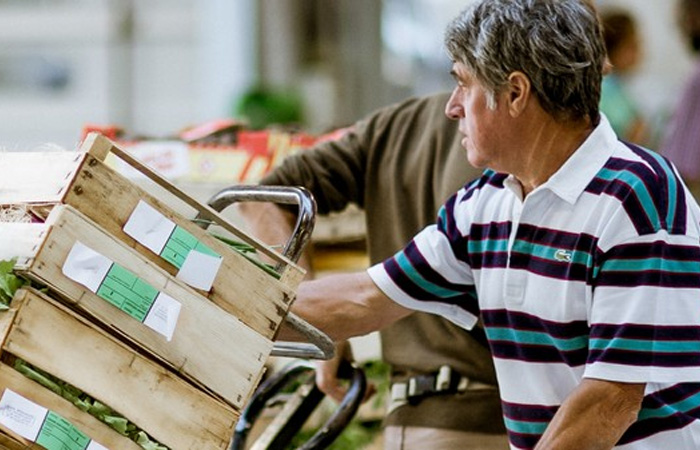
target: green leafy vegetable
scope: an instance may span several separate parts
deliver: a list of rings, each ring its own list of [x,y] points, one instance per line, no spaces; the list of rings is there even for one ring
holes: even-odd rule
[[[7,310],[12,299],[16,291],[25,284],[25,281],[17,277],[13,272],[14,267],[16,263],[16,259],[11,260],[4,260],[0,261],[0,310]]]
[[[129,438],[146,450],[169,450],[168,448],[154,441],[144,432],[106,405],[92,398],[77,388],[29,364],[21,359],[17,359],[14,365],[15,369],[29,378],[68,400],[81,410],[87,412],[112,428],[119,433]]]

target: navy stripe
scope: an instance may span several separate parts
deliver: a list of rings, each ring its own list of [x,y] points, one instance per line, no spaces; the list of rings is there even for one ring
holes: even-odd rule
[[[485,224],[472,224],[469,233],[470,240],[503,240],[508,239],[512,228],[512,224],[509,220],[508,222],[492,222]]]
[[[468,292],[474,289],[473,285],[462,284],[458,283],[453,283],[444,278],[440,273],[432,268],[418,248],[415,241],[411,241],[405,248],[403,251],[406,256],[410,261],[415,270],[427,281],[437,286],[454,291],[463,292]]]
[[[503,415],[508,418],[513,420],[533,422],[550,422],[559,408],[559,406],[543,406],[523,404],[513,403],[502,401]]]
[[[533,331],[544,332],[558,339],[572,339],[589,333],[589,328],[586,320],[573,321],[564,323],[544,320],[536,316],[520,312],[516,312],[507,310],[484,310],[482,313],[482,319],[485,327],[505,327],[521,331]]]
[[[674,207],[673,222],[667,225],[669,233],[674,234],[685,234],[687,221],[686,213],[687,203],[685,195],[685,191],[680,180],[677,176],[671,162],[663,156],[658,154],[652,154],[650,150],[647,150],[633,144],[625,142],[625,145],[652,167],[658,176],[660,183],[656,183],[662,190],[665,206],[662,210],[664,218],[669,214],[669,207]],[[670,197],[670,191],[669,187],[672,182],[675,193],[675,198]]]
[[[585,191],[596,195],[605,194],[613,197],[620,201],[629,218],[638,234],[649,234],[657,231],[657,227],[652,223],[639,199],[630,186],[622,181],[616,180],[610,181],[595,177],[585,190]]]
[[[471,198],[476,192],[489,185],[499,189],[503,189],[504,185],[503,183],[508,176],[507,174],[497,173],[488,169],[483,172],[482,176],[468,185],[467,190],[461,201],[464,202]]]
[[[683,412],[680,411],[675,414],[664,417],[653,417],[646,419],[639,420],[629,427],[623,435],[617,445],[628,444],[651,436],[661,432],[679,429],[684,427],[696,420],[700,420],[700,410],[696,408]],[[671,405],[693,395],[700,393],[700,384],[696,383],[683,383],[646,396],[642,403],[642,409],[639,416],[643,418],[645,410],[654,410],[666,405]]]
[[[594,236],[584,233],[574,233],[526,224],[521,224],[518,230],[517,239],[537,244],[549,246],[565,250],[583,252],[595,254],[597,247],[598,238]]]
[[[493,356],[501,359],[522,361],[530,363],[562,363],[572,367],[578,367],[586,364],[589,349],[585,348],[569,351],[564,351],[553,347],[538,345],[530,345],[508,341],[500,341],[489,339],[489,342]]]
[[[604,350],[590,349],[588,357],[588,363],[600,362],[625,365],[637,367],[647,367],[651,366],[672,368],[673,367],[700,367],[700,350],[696,352],[672,353],[650,353],[646,351],[639,351],[625,350],[614,348],[602,349]]]
[[[531,434],[517,433],[507,429],[508,438],[510,443],[517,448],[522,449],[533,449],[541,438],[541,435],[537,434]]]
[[[520,331],[526,331],[543,332],[557,339],[575,339],[588,334],[588,328],[585,321],[578,321],[566,323],[549,322],[530,315],[503,310],[487,310],[482,312],[482,318],[489,340],[493,355],[498,358],[531,362],[565,363],[571,367],[585,365],[588,354],[588,348],[584,347],[572,350],[563,350],[552,345],[532,344],[494,339],[494,328],[505,328]]]
[[[424,290],[409,277],[406,274],[394,258],[391,258],[384,261],[383,266],[389,276],[392,280],[400,289],[414,300],[419,301],[436,302],[455,305],[475,316],[479,315],[478,303],[475,299],[475,292],[473,288],[467,287],[462,294],[446,298],[438,297]]]
[[[506,268],[508,263],[508,256],[507,252],[485,252],[481,253],[472,253],[470,256],[470,267],[475,270],[480,269]]]
[[[450,242],[459,240],[463,237],[457,226],[454,214],[454,209],[457,195],[452,195],[447,201],[441,209],[438,216],[437,226],[448,238]]]
[[[590,338],[611,339],[616,338],[646,340],[663,341],[696,341],[700,343],[700,326],[688,326],[634,325],[627,324],[623,326],[616,324],[594,324],[591,329],[590,334]]]
[[[673,245],[663,241],[654,241],[656,242],[627,244],[619,245],[609,250],[606,254],[606,259],[616,258],[625,259],[643,259],[657,257],[662,257],[678,261],[693,261],[700,262],[700,247],[680,245]]]
[[[685,274],[654,270],[644,271],[606,271],[602,270],[599,274],[596,281],[596,285],[600,287],[604,286],[613,287],[631,287],[646,286],[676,288],[700,288],[700,276],[695,273],[689,273]]]
[[[584,265],[565,262],[560,262],[542,259],[526,253],[519,253],[513,252],[511,255],[511,268],[516,269],[524,269],[531,273],[537,274],[541,276],[555,279],[573,281],[588,281],[593,279],[593,269]]]

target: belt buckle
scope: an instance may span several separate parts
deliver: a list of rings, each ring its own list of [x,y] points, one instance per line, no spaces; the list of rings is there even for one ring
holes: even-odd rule
[[[408,379],[407,396],[408,401],[414,400],[427,394],[450,392],[453,382],[453,376],[454,372],[449,365],[444,365],[439,368],[437,374],[425,375],[412,377]]]

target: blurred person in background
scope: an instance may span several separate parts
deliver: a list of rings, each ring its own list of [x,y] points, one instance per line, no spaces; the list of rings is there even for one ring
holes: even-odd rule
[[[614,9],[600,11],[600,15],[603,26],[604,38],[610,64],[609,71],[603,78],[602,87],[600,109],[607,117],[612,127],[621,139],[646,146],[649,136],[648,128],[632,96],[628,93],[625,85],[627,76],[633,73],[638,66],[642,58],[642,46],[639,31],[634,17],[626,11]]]
[[[443,112],[450,93],[444,93],[422,98],[413,98],[377,111],[354,125],[340,139],[323,143],[285,159],[283,164],[262,180],[262,185],[303,185],[314,195],[320,215],[341,211],[350,204],[356,204],[365,211],[368,251],[371,264],[379,263],[399,250],[419,231],[434,221],[440,206],[451,194],[480,173],[467,162],[456,122],[448,119]],[[391,367],[391,395],[385,420],[384,443],[386,449],[481,450],[499,450],[508,448],[493,365],[482,328],[469,332],[440,316],[417,312],[381,330],[382,357]],[[239,204],[240,209],[254,233],[269,243],[284,242],[292,229],[295,216],[273,204]],[[348,355],[348,343],[341,343],[336,360],[322,364],[317,373],[317,383],[322,390],[339,401],[345,393],[336,376],[339,359]],[[449,384],[444,389],[436,385],[439,372]],[[412,392],[409,386],[413,383],[420,388]]]
[[[693,72],[683,88],[680,98],[667,129],[667,133],[662,143],[660,151],[675,163],[695,198],[700,199],[700,60],[697,61]],[[678,6],[678,21],[680,30],[696,58],[700,52],[700,0],[680,0]]]

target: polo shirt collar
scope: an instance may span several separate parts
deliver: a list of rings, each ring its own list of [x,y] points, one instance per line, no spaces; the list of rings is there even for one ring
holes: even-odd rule
[[[611,127],[607,118],[601,113],[599,123],[583,143],[569,158],[558,171],[553,174],[548,181],[535,190],[545,189],[549,190],[570,204],[574,204],[587,186],[612,155],[618,138]],[[520,184],[510,175],[504,184],[512,190],[520,191]]]

